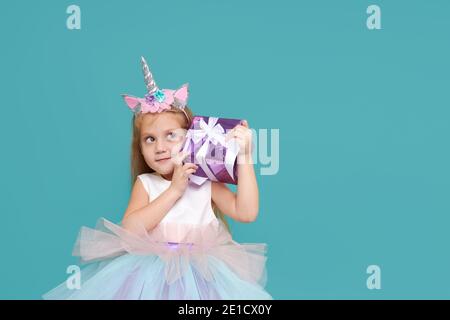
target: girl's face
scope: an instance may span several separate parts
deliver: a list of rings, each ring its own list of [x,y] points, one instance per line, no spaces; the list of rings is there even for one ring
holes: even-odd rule
[[[174,169],[174,163],[173,159],[180,150],[185,138],[187,130],[182,127],[182,114],[176,114],[168,112],[163,112],[158,114],[149,114],[145,116],[142,122],[140,140],[142,154],[148,166],[161,175],[171,177]]]

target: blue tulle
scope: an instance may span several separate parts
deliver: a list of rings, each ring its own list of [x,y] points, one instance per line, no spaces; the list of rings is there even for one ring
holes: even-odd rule
[[[246,281],[240,278],[223,262],[210,255],[207,260],[213,275],[213,280],[206,280],[193,266],[189,264],[183,276],[171,284],[167,283],[164,275],[165,263],[158,255],[139,255],[125,254],[121,256],[88,264],[81,269],[81,289],[69,289],[65,282],[42,296],[44,299],[53,300],[67,299],[100,300],[104,299],[111,300],[115,299],[126,300],[174,299],[185,300],[208,299],[241,299],[268,300],[272,299],[271,295],[265,291],[263,287],[257,284]]]

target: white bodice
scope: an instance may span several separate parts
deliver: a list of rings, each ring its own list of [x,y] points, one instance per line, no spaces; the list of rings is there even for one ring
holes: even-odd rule
[[[207,180],[200,186],[190,183],[188,185],[183,196],[179,198],[173,207],[169,211],[161,221],[160,223],[172,223],[194,225],[202,225],[207,224],[214,220],[217,220],[211,205],[211,181]],[[149,196],[150,201],[154,200],[171,185],[171,181],[165,179],[157,173],[146,173],[138,176],[141,180]]]

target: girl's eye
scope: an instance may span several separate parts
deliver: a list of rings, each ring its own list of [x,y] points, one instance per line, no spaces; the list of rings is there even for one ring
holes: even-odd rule
[[[171,141],[176,141],[178,139],[178,135],[174,132],[170,132],[168,135],[168,140]]]
[[[175,142],[179,140],[181,136],[181,135],[176,132],[171,132],[167,134],[167,141]],[[147,142],[148,144],[153,143],[155,142],[155,138],[151,136],[148,136],[144,139],[146,144]]]

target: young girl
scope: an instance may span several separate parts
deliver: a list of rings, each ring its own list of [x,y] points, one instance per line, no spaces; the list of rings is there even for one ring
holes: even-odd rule
[[[239,222],[253,222],[258,215],[258,189],[251,157],[251,132],[246,121],[236,127],[227,134],[227,139],[236,139],[239,145],[237,194],[231,192],[225,184],[208,181],[199,186],[189,181],[189,176],[197,170],[197,164],[185,162],[187,154],[179,152],[192,119],[192,113],[186,105],[189,87],[185,85],[178,90],[160,89],[156,86],[147,64],[142,57],[143,68],[148,92],[144,99],[124,95],[126,103],[135,112],[132,121],[133,132],[131,152],[131,170],[133,186],[128,207],[119,226],[102,218],[95,229],[82,227],[74,249],[74,255],[80,256],[83,263],[89,263],[79,273],[71,276],[67,281],[44,295],[44,299],[273,299],[264,289],[266,278],[266,247],[265,243],[251,244],[239,244],[232,239],[224,214]]]

